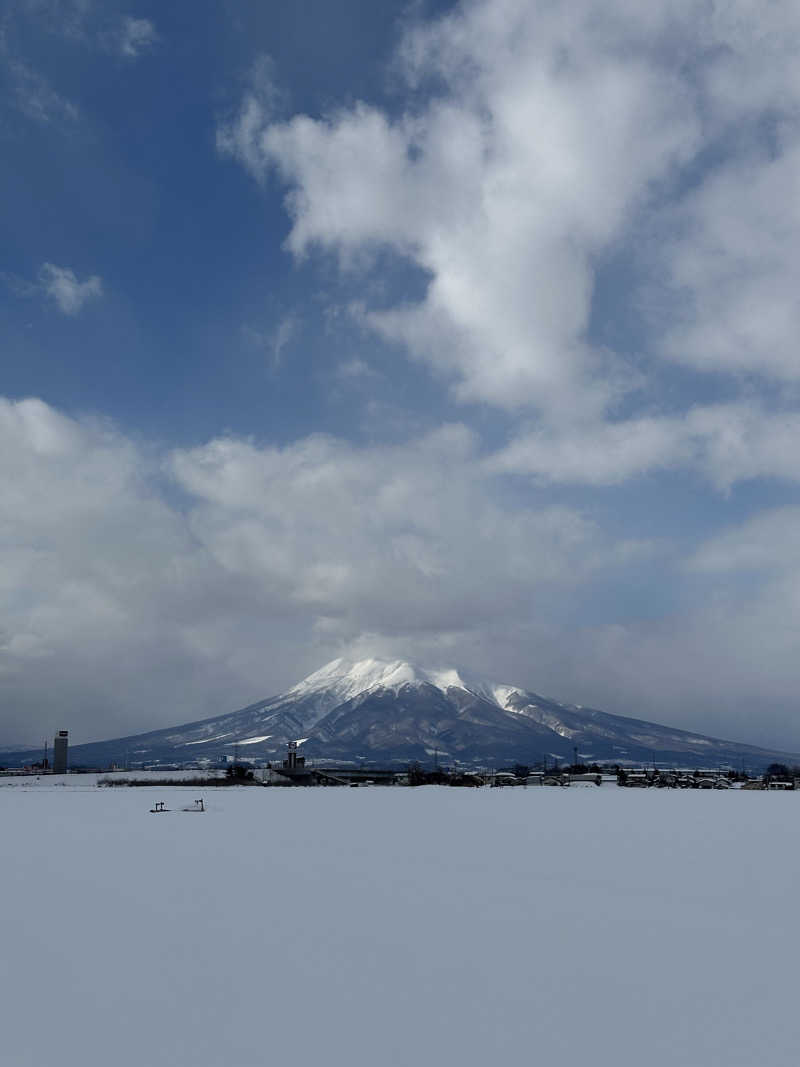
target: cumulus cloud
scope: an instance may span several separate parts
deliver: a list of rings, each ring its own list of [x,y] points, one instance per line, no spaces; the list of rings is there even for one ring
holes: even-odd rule
[[[282,664],[282,654],[301,644],[307,630],[289,604],[273,601],[247,579],[219,565],[193,535],[186,514],[175,504],[176,484],[166,489],[158,450],[133,444],[103,420],[69,418],[38,400],[0,401],[0,479],[4,487],[0,511],[0,682],[4,740],[38,740],[39,732],[69,725],[77,739],[115,735],[197,717],[243,703],[294,677]]]
[[[416,266],[427,280],[422,299],[410,299],[387,278],[381,306],[354,303],[359,320],[380,338],[400,345],[451,384],[456,401],[485,402],[536,422],[536,433],[513,432],[514,444],[497,462],[548,480],[613,484],[648,470],[694,464],[723,489],[738,478],[792,474],[770,437],[794,436],[793,395],[786,396],[773,419],[768,394],[740,393],[745,375],[752,388],[782,387],[798,378],[797,246],[800,230],[795,196],[800,156],[800,83],[793,58],[800,46],[800,8],[778,0],[765,12],[748,0],[719,5],[663,2],[634,6],[622,0],[603,5],[602,18],[589,0],[563,5],[506,0],[474,0],[406,31],[396,63],[407,90],[398,111],[361,102],[321,115],[277,119],[270,92],[245,92],[239,113],[219,128],[218,144],[261,182],[272,172],[287,186],[286,207],[292,221],[286,248],[298,258],[329,251],[354,279],[386,250]],[[617,334],[647,328],[633,353],[598,343],[593,319],[598,283],[614,260],[636,280],[614,294]],[[670,411],[659,410],[656,370],[679,364],[700,375],[726,375],[724,400],[699,410],[673,390]],[[755,445],[753,455],[737,454],[737,438]]]
[[[120,706],[130,711],[142,692],[131,671],[127,679],[134,692],[111,702],[114,681],[124,691],[125,653],[157,669],[157,611],[147,605],[149,591],[156,594],[161,580],[169,582],[170,569],[181,566],[179,556],[187,544],[169,511],[146,488],[146,470],[136,449],[103,423],[81,423],[61,415],[38,400],[0,403],[0,473],[4,487],[0,544],[0,582],[3,606],[0,624],[0,686],[4,692],[4,728],[21,733],[28,718],[55,729],[54,719],[70,714],[79,730],[87,718],[99,725],[106,705],[110,724],[117,723]]]
[[[618,532],[576,509],[510,494],[480,467],[475,436],[457,423],[411,442],[379,448],[357,447],[337,438],[315,435],[279,448],[232,436],[169,452],[127,438],[105,420],[70,418],[36,399],[0,403],[0,684],[5,740],[36,741],[30,732],[70,727],[77,739],[118,735],[214,714],[278,692],[336,654],[388,654],[462,665],[552,694],[621,712],[776,744],[800,744],[800,729],[792,719],[800,561],[786,546],[800,542],[796,508],[769,513],[695,547],[686,561],[670,544],[620,539]],[[655,572],[681,592],[681,610],[632,623],[620,609],[624,593]]]
[[[99,298],[103,293],[102,280],[94,274],[81,283],[73,270],[47,262],[42,265],[39,274],[39,281],[43,292],[56,303],[62,313],[72,316],[77,315],[87,302]]]
[[[0,478],[7,489],[0,503],[0,688],[8,708],[18,708],[20,731],[26,715],[71,717],[77,731],[107,734],[190,718],[267,695],[369,634],[372,647],[446,640],[497,622],[527,619],[533,601],[559,615],[559,604],[584,581],[647,553],[647,545],[614,543],[588,518],[566,508],[503,505],[475,467],[472,435],[462,426],[453,425],[411,444],[375,449],[357,448],[338,439],[314,436],[280,449],[230,437],[165,455],[132,443],[104,421],[71,419],[38,400],[0,403]]]
[[[569,509],[551,507],[535,510],[519,507],[512,516],[494,499],[474,465],[474,438],[463,426],[453,424],[413,443],[362,450],[336,439],[314,436],[283,449],[258,448],[248,442],[221,439],[199,449],[175,453],[170,464],[174,478],[197,501],[190,518],[193,534],[225,569],[245,574],[352,637],[365,629],[383,632],[432,632],[452,629],[455,619],[499,617],[528,610],[531,591],[567,587],[609,565],[635,546],[610,546],[591,522]]]
[[[394,119],[365,103],[318,121],[302,115],[278,124],[253,94],[246,95],[239,118],[222,129],[219,142],[260,179],[273,166],[292,188],[287,203],[294,223],[287,245],[298,256],[318,245],[333,249],[345,260],[362,250],[386,245],[414,262],[432,278],[423,302],[367,314],[366,321],[387,338],[398,340],[456,382],[461,399],[484,399],[507,407],[569,405],[605,406],[616,389],[608,359],[592,352],[586,341],[592,286],[591,258],[616,238],[651,181],[666,176],[695,146],[699,129],[684,94],[667,68],[609,47],[592,32],[588,9],[568,19],[521,5],[473,5],[436,27],[457,54],[442,55],[431,40],[417,41],[417,53],[426,48],[425,71],[446,80],[447,95],[433,98],[421,112]],[[569,58],[558,66],[550,58],[562,48]]]

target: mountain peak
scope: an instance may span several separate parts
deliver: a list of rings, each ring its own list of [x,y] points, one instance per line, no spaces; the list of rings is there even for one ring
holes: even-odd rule
[[[380,687],[396,687],[403,684],[426,681],[425,672],[406,661],[371,658],[356,661],[338,657],[310,675],[289,690],[289,694],[301,696],[322,690],[333,690],[344,700],[368,690]]]
[[[73,757],[91,767],[122,761],[171,764],[236,757],[237,749],[257,759],[279,758],[288,740],[307,739],[312,759],[343,761],[370,759],[395,763],[429,758],[433,753],[482,766],[516,761],[573,760],[577,750],[580,759],[632,764],[657,757],[674,766],[708,766],[726,763],[765,766],[770,762],[798,762],[800,756],[733,743],[660,725],[560,703],[510,685],[498,685],[456,668],[426,669],[404,660],[375,658],[356,659],[338,658],[317,670],[287,692],[216,717],[114,741],[73,747]],[[15,763],[29,762],[30,755],[20,752],[11,754]]]
[[[469,676],[455,667],[435,669],[422,667],[403,660],[372,657],[359,660],[336,658],[290,689],[287,694],[296,697],[307,696],[325,691],[335,694],[342,702],[378,688],[398,690],[400,686],[430,684],[445,694],[450,687],[465,689],[505,708],[510,694],[518,691],[515,687],[498,685],[490,681]]]

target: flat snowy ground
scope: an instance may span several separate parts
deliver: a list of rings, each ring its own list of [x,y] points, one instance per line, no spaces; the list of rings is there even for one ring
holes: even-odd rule
[[[800,1049],[797,946],[800,794],[589,789],[207,789],[205,814],[148,814],[156,799],[178,809],[201,794],[188,789],[1,788],[2,899],[0,1063],[15,1067],[115,1065],[119,1067],[259,1067],[272,1062],[328,1065],[537,1063],[554,1056],[560,1064],[688,1066],[798,1062]]]

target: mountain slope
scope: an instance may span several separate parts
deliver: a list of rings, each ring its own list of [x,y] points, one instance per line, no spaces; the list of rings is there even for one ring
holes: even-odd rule
[[[432,671],[401,661],[336,659],[280,695],[211,719],[109,741],[72,746],[70,759],[73,766],[88,765],[216,762],[235,755],[261,762],[281,756],[289,740],[303,740],[307,757],[330,761],[406,762],[413,759],[428,760],[436,754],[444,761],[488,765],[515,761],[535,763],[543,759],[572,761],[576,750],[581,760],[684,765],[763,767],[774,760],[800,762],[800,756],[738,744],[592,709],[559,703],[518,687],[472,677],[454,669]],[[31,760],[28,752],[0,753],[0,764],[15,766]]]

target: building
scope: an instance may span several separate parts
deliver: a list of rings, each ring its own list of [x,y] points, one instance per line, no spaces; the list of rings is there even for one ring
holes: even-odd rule
[[[68,730],[60,730],[54,740],[53,769],[53,773],[58,774],[66,773],[68,761]]]
[[[287,748],[287,759],[283,761],[283,768],[290,770],[302,770],[305,766],[305,757],[297,755],[297,749],[298,745],[296,741],[289,741]]]

